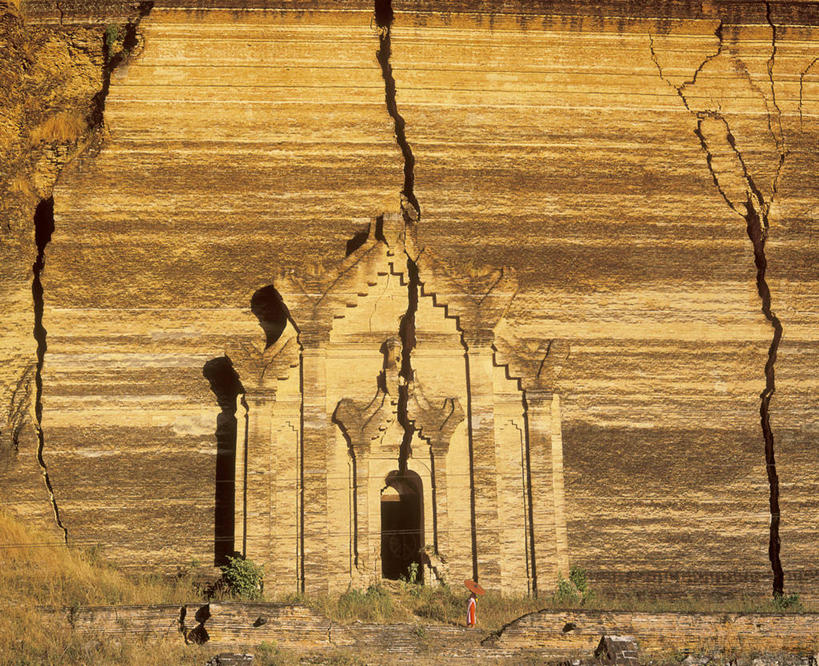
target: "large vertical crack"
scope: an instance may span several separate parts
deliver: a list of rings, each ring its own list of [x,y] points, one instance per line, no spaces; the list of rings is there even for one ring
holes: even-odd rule
[[[409,416],[409,396],[414,375],[411,356],[416,343],[416,316],[418,304],[419,290],[418,268],[414,260],[407,255],[408,291],[408,299],[407,310],[401,320],[399,333],[402,344],[401,363],[399,374],[399,394],[397,408],[397,419],[404,430],[399,457],[399,469],[404,473],[407,469],[407,461],[411,454],[411,445],[415,427],[414,423]]]
[[[63,530],[64,540],[68,544],[68,532],[61,520],[59,509],[43,455],[45,439],[42,423],[42,374],[47,346],[47,332],[43,324],[44,299],[41,275],[45,267],[45,249],[51,239],[54,228],[54,202],[52,197],[41,201],[36,208],[34,219],[37,254],[32,269],[33,274],[32,289],[34,320],[33,335],[37,343],[36,356],[34,408],[38,441],[37,458],[49,496],[55,519],[59,527]]]
[[[395,137],[402,154],[404,179],[401,195],[401,206],[405,227],[405,234],[411,233],[412,227],[420,221],[421,210],[414,191],[414,178],[415,158],[406,137],[406,122],[397,109],[396,85],[390,60],[391,54],[391,28],[394,18],[391,0],[375,0],[374,10],[376,23],[378,27],[379,47],[376,56],[381,69],[385,87],[385,101],[388,113],[393,120]],[[399,470],[405,472],[407,468],[415,426],[409,415],[409,396],[414,376],[411,355],[416,343],[416,317],[420,285],[417,265],[414,259],[404,247],[407,260],[407,282],[408,294],[407,309],[401,320],[399,333],[402,345],[399,378],[399,394],[397,408],[397,420],[404,430],[399,456]]]
[[[733,202],[719,185],[719,178],[713,166],[712,152],[702,127],[704,115],[701,114],[696,132],[706,155],[706,160],[713,179],[722,196],[733,210],[743,217],[746,223],[746,230],[753,247],[757,289],[761,302],[761,310],[773,329],[773,334],[764,371],[765,387],[760,395],[760,422],[763,433],[767,477],[769,486],[769,507],[770,517],[768,553],[773,575],[772,587],[774,596],[781,596],[784,592],[784,575],[780,557],[781,545],[779,529],[780,525],[779,484],[775,458],[774,438],[770,420],[770,403],[775,391],[775,362],[783,331],[782,324],[772,309],[770,289],[766,281],[767,262],[765,244],[768,236],[770,201],[766,202],[762,192],[749,172],[744,159],[736,145],[736,141],[727,122],[721,115],[713,113],[709,116],[719,120],[725,125],[725,139],[740,164],[747,191],[746,201],[741,203],[743,210]]]
[[[777,148],[778,161],[768,200],[756,183],[737,144],[728,122],[719,110],[697,110],[691,107],[685,93],[686,87],[695,85],[698,75],[706,64],[722,52],[722,23],[715,33],[720,41],[717,51],[704,59],[689,82],[676,87],[664,74],[655,51],[653,37],[649,35],[651,57],[663,81],[676,90],[687,110],[697,118],[697,125],[694,131],[700,142],[713,183],[729,208],[745,220],[747,234],[753,246],[757,290],[761,303],[761,311],[773,330],[764,371],[765,387],[760,395],[760,423],[763,435],[766,469],[769,491],[769,510],[770,516],[768,554],[773,576],[772,585],[774,597],[784,595],[784,574],[781,561],[779,482],[776,468],[774,438],[770,420],[770,404],[775,391],[775,364],[783,330],[782,323],[773,311],[771,293],[766,277],[767,261],[765,246],[769,231],[769,215],[772,203],[778,193],[778,184],[788,152],[786,148],[780,109],[776,101],[773,73],[776,55],[776,27],[772,20],[770,4],[766,2],[766,19],[771,29],[771,51],[767,64],[771,93],[771,103],[777,114],[778,137],[773,127],[773,120],[766,99],[764,100],[768,117],[768,127]],[[715,156],[704,124],[711,120],[724,124],[724,140],[736,159],[745,190],[745,200],[733,200],[730,191],[720,183],[720,175],[715,165]]]
[[[375,0],[375,16],[379,34],[379,49],[377,53],[377,59],[381,69],[385,87],[385,100],[388,112],[394,123],[394,131],[397,143],[402,153],[404,164],[403,171],[404,177],[401,206],[405,217],[409,223],[416,223],[420,218],[421,210],[414,192],[414,175],[415,159],[410,145],[407,140],[405,130],[406,125],[404,119],[398,111],[396,97],[396,84],[393,74],[390,60],[391,54],[391,27],[394,17],[391,0]]]
[[[784,591],[784,575],[780,555],[780,530],[779,483],[776,467],[773,434],[770,422],[770,403],[775,391],[775,373],[774,366],[783,331],[780,320],[771,309],[771,294],[765,277],[767,266],[765,247],[768,229],[767,213],[761,217],[749,197],[745,204],[746,212],[747,233],[752,242],[754,250],[754,259],[757,270],[757,288],[762,304],[762,311],[774,330],[765,367],[766,386],[761,394],[760,417],[765,445],[766,468],[769,485],[770,532],[769,539],[769,553],[773,574],[773,595],[782,595]]]
[[[45,436],[42,424],[43,407],[42,402],[43,384],[42,375],[47,349],[47,332],[43,323],[44,297],[41,275],[45,267],[45,251],[54,230],[54,197],[47,197],[37,205],[34,216],[36,256],[33,266],[32,293],[34,322],[33,335],[37,344],[36,352],[34,409],[36,433],[38,438],[37,458],[49,496],[56,523],[62,529],[65,542],[68,543],[68,531],[62,521],[51,480],[44,457]],[[137,16],[125,25],[121,47],[115,54],[114,47],[117,40],[111,37],[107,29],[103,36],[103,55],[104,59],[101,90],[93,97],[92,106],[87,121],[91,130],[102,128],[105,101],[109,91],[111,75],[113,71],[130,57],[138,45],[137,28],[141,19],[149,14],[154,4],[152,0],[139,2]],[[64,17],[63,7],[58,6],[61,25]]]

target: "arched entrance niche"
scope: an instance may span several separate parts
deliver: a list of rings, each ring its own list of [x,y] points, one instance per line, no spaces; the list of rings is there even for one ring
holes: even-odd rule
[[[423,489],[421,478],[412,471],[401,472],[396,470],[387,475],[386,484],[381,493],[381,551],[382,577],[388,579],[396,579],[409,576],[410,565],[417,563],[417,581],[422,582],[423,570],[421,563],[421,555],[424,545],[424,526]]]

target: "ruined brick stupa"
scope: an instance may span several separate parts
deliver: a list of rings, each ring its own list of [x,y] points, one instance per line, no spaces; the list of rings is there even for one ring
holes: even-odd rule
[[[550,595],[572,565],[586,569],[592,586],[603,593],[727,596],[789,590],[811,599],[819,589],[819,462],[817,221],[819,133],[819,4],[811,2],[682,1],[364,0],[163,0],[136,6],[116,0],[30,0],[2,9],[4,102],[1,121],[0,308],[0,491],[7,509],[77,545],[103,544],[106,557],[126,569],[172,572],[194,560],[210,575],[234,551],[265,564],[269,590],[327,592],[418,572],[425,584],[476,577],[487,590]]]

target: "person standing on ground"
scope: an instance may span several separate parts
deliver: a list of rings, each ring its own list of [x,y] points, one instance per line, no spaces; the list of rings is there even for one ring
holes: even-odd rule
[[[476,626],[477,620],[477,596],[485,593],[484,589],[475,581],[468,579],[463,582],[464,584],[471,593],[467,603],[467,627],[472,628]]]
[[[471,592],[468,600],[467,609],[467,627],[472,628],[476,626],[477,616],[477,598],[475,592]]]

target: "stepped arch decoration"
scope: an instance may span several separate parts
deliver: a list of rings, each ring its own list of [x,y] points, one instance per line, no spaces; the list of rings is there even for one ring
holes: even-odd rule
[[[534,341],[517,339],[503,319],[518,289],[514,273],[506,267],[475,280],[461,280],[431,248],[417,248],[413,227],[399,214],[386,214],[371,223],[366,238],[358,238],[334,270],[308,270],[277,275],[265,293],[284,304],[276,321],[260,321],[263,330],[257,341],[237,341],[225,349],[245,391],[237,397],[238,426],[236,447],[235,542],[238,551],[265,565],[271,586],[284,591],[322,592],[371,584],[415,561],[426,584],[476,577],[487,588],[519,593],[551,592],[560,572],[568,569],[563,487],[559,400],[552,381],[569,354],[562,341]],[[399,566],[386,560],[389,537],[410,529],[400,519],[401,501],[413,506],[413,550]]]

